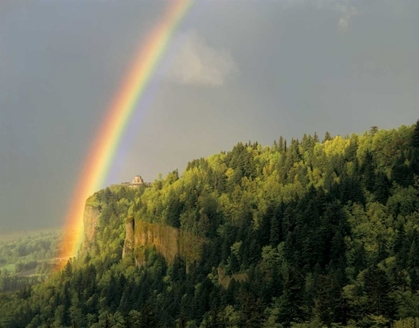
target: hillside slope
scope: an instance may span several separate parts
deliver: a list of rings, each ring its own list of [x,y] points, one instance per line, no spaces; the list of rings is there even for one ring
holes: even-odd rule
[[[387,131],[374,128],[360,136],[332,137],[327,133],[321,142],[317,136],[304,135],[301,140],[291,140],[289,145],[281,138],[270,147],[263,147],[257,143],[237,144],[232,150],[190,162],[181,177],[175,171],[147,186],[134,189],[115,185],[100,191],[87,201],[86,238],[78,258],[70,261],[64,269],[49,281],[0,300],[0,327],[112,327],[382,327],[405,327],[418,325],[418,124]]]

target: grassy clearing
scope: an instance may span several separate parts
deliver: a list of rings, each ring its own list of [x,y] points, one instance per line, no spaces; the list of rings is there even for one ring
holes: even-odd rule
[[[10,263],[6,263],[8,264],[0,265],[0,269],[2,270],[6,270],[10,273],[14,273],[15,271],[15,264]]]
[[[34,275],[38,276],[42,276],[40,274],[36,274],[36,269],[34,269],[36,268],[20,272],[16,274],[18,276],[23,277],[36,276]]]

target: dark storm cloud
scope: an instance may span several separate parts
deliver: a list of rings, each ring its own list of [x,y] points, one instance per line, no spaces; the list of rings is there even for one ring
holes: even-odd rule
[[[360,133],[374,125],[385,128],[414,123],[418,116],[418,1],[335,1],[329,0],[303,1],[198,1],[178,28],[177,35],[187,35],[184,49],[173,39],[162,61],[162,75],[153,78],[154,91],[148,94],[152,100],[141,116],[133,116],[130,137],[124,136],[125,155],[119,158],[120,168],[113,172],[113,183],[130,180],[136,174],[141,174],[147,182],[178,167],[182,171],[189,160],[231,148],[238,141],[258,140],[261,144],[270,144],[281,135],[289,139],[317,131],[320,136],[327,130],[332,134]],[[1,2],[0,10],[0,229],[29,228],[61,224],[92,139],[138,47],[151,27],[158,21],[166,2],[112,1],[40,1]],[[160,77],[173,73],[181,83],[173,83]],[[213,72],[208,66],[213,62]]]

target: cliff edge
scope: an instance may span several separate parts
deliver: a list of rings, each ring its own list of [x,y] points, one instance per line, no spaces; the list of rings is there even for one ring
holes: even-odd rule
[[[142,266],[145,262],[145,250],[152,247],[158,252],[163,255],[168,264],[173,264],[176,256],[180,256],[184,260],[187,265],[199,260],[201,257],[203,245],[206,242],[204,238],[197,236],[190,232],[161,223],[152,223],[141,220],[136,220],[127,213],[126,220],[113,216],[112,220],[121,220],[121,225],[125,225],[125,235],[122,252],[122,257],[133,256],[136,264]],[[98,238],[103,238],[106,234],[100,233],[112,226],[120,225],[116,221],[105,223],[102,217],[102,211],[106,211],[106,204],[101,204],[94,196],[86,201],[83,220],[84,224],[84,237],[81,250],[82,254],[87,254],[91,251],[97,249],[98,244],[101,244],[113,242],[113,240],[102,241],[102,243],[98,243]]]

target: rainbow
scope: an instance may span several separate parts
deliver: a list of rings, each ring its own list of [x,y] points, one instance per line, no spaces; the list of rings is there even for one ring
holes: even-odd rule
[[[60,258],[65,259],[76,256],[83,237],[83,216],[86,199],[103,186],[114,158],[123,133],[131,116],[136,109],[136,105],[142,97],[150,79],[155,71],[159,62],[163,55],[174,32],[182,19],[192,5],[193,0],[173,0],[169,5],[163,17],[147,36],[146,41],[142,43],[134,60],[130,67],[128,73],[124,79],[105,116],[91,148],[75,188],[66,217],[66,227],[60,253]]]

